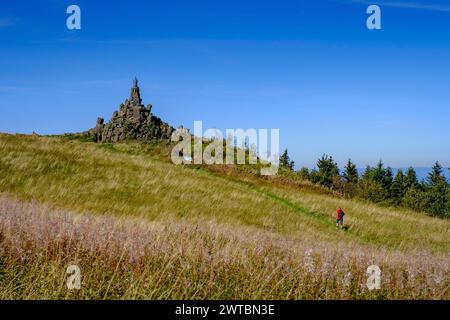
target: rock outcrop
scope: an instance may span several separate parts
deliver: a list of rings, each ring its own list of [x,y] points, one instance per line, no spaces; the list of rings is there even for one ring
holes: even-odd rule
[[[95,128],[91,129],[84,134],[98,142],[116,142],[126,140],[133,140],[146,141],[158,139],[161,140],[170,139],[172,133],[174,129],[169,125],[157,117],[152,114],[152,106],[150,103],[145,107],[142,102],[136,77],[133,82],[133,86],[131,90],[130,98],[120,105],[120,110],[114,112],[109,122],[105,124],[103,118],[98,118],[97,123]]]

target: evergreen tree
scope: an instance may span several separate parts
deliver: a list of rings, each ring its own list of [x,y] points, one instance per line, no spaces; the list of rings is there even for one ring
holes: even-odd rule
[[[383,186],[384,186],[386,190],[390,190],[392,186],[393,182],[393,172],[391,167],[387,167],[384,172],[383,182]]]
[[[290,158],[288,154],[288,150],[286,148],[285,150],[281,156],[280,157],[280,164],[279,162],[280,167],[289,170],[293,170],[294,168],[295,162],[290,160]]]
[[[414,169],[415,168],[410,167],[407,171],[405,178],[405,189],[408,190],[411,188],[418,188],[419,186],[419,184],[416,173]]]
[[[383,202],[388,199],[389,195],[387,191],[382,185],[381,183],[370,179],[361,179],[360,183],[359,183],[357,192],[358,196],[362,198],[376,203]]]
[[[433,186],[438,184],[442,182],[447,182],[443,172],[443,169],[439,162],[436,162],[432,169],[432,171],[428,176],[427,181],[430,186]]]
[[[319,172],[315,169],[312,169],[310,173],[309,174],[309,180],[313,183],[317,184],[320,183],[321,179]]]
[[[444,181],[439,181],[433,185],[428,187],[426,191],[427,207],[425,211],[435,216],[444,217],[449,215],[449,197],[448,199],[449,192],[449,188],[448,184]]]
[[[333,160],[332,156],[324,155],[318,160],[317,164],[319,177],[319,183],[324,186],[329,187],[331,187],[333,183],[333,179],[335,176],[339,176],[339,169],[337,163]]]
[[[417,185],[418,186],[411,186],[406,192],[402,202],[403,206],[418,212],[424,212],[428,209],[426,193]]]
[[[378,182],[385,188],[388,192],[390,188],[393,181],[393,175],[392,170],[390,167],[384,168],[384,164],[383,164],[382,160],[380,160],[377,165],[377,166],[372,169],[371,174],[371,178],[374,182]]]
[[[402,170],[399,170],[396,175],[391,186],[391,194],[392,202],[397,205],[401,203],[404,196],[407,190],[406,191],[405,185],[406,187],[405,180],[405,175],[404,175]]]
[[[298,172],[299,177],[303,180],[309,180],[310,178],[310,174],[308,168],[304,167],[302,167]]]
[[[363,173],[361,179],[363,181],[365,181],[374,180],[372,179],[373,175],[373,171],[374,169],[369,165],[367,165],[366,168]]]
[[[343,173],[343,177],[346,182],[350,184],[354,184],[358,183],[359,178],[356,166],[355,164],[351,162],[351,159],[349,159],[346,166],[345,165],[345,169]]]
[[[425,210],[429,213],[436,216],[443,217],[447,216],[449,213],[449,205],[448,201],[449,187],[448,183],[444,175],[442,166],[437,161],[432,169],[432,171],[429,175],[427,179],[426,190],[426,194],[427,206]]]
[[[376,202],[381,202],[389,199],[391,188],[393,181],[393,175],[391,167],[385,168],[381,159],[375,167],[367,166],[361,178],[359,186],[359,192],[360,197]]]
[[[381,159],[379,161],[376,166],[376,167],[373,168],[372,175],[372,180],[383,184],[385,173],[384,165]]]

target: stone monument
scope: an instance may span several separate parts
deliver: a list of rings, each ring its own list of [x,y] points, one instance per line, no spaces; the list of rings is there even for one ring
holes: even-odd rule
[[[137,77],[135,78],[131,89],[130,98],[120,105],[119,111],[114,112],[109,122],[105,124],[103,118],[97,118],[96,127],[84,133],[98,142],[115,142],[127,140],[131,140],[148,141],[157,139],[161,140],[170,139],[171,135],[174,130],[171,126],[152,114],[152,105],[148,104],[146,108],[142,103]]]

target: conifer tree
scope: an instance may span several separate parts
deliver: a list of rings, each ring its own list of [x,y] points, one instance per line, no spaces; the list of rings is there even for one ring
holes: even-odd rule
[[[333,183],[333,179],[334,177],[339,176],[339,169],[337,163],[333,160],[332,156],[329,156],[324,154],[317,162],[317,166],[319,170],[318,172],[319,176],[319,183],[324,186],[329,187],[331,187]]]
[[[379,160],[379,161],[375,167],[373,168],[372,175],[372,180],[374,180],[376,182],[383,183],[384,178],[385,174],[384,164],[383,164],[382,160]]]
[[[298,172],[299,177],[303,180],[309,180],[310,178],[310,176],[309,169],[305,167],[302,167]]]
[[[288,154],[288,150],[286,148],[285,150],[281,156],[280,157],[280,164],[279,162],[280,167],[289,170],[293,170],[294,168],[295,162],[290,160],[290,158]]]
[[[391,186],[391,194],[392,202],[397,205],[400,204],[406,192],[405,183],[405,175],[404,175],[402,170],[399,170],[396,175]]]
[[[347,183],[351,184],[355,184],[359,182],[358,181],[359,178],[356,166],[354,163],[352,163],[351,159],[349,159],[344,169],[345,169],[343,173],[343,177]]]
[[[383,186],[384,186],[386,190],[390,190],[391,187],[393,182],[393,172],[391,167],[387,167],[384,172],[383,182]]]
[[[411,188],[417,188],[419,187],[419,183],[417,177],[417,175],[414,169],[415,168],[410,167],[409,168],[407,171],[405,178],[405,186],[406,190],[409,190]]]
[[[433,186],[443,182],[447,182],[443,172],[443,169],[439,162],[436,162],[433,167],[431,172],[428,176],[427,181],[430,186]]]
[[[432,171],[427,178],[426,191],[427,206],[426,211],[431,214],[436,216],[443,217],[447,216],[449,213],[449,206],[448,199],[449,189],[449,185],[444,175],[442,166],[437,161],[432,169]]]
[[[376,202],[380,202],[388,200],[393,179],[392,169],[389,167],[385,168],[381,159],[374,168],[367,165],[366,169],[361,178],[359,186],[359,195],[363,198]]]

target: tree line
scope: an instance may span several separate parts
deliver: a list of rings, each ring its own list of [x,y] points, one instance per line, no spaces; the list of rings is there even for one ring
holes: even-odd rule
[[[325,154],[317,161],[315,169],[311,170],[304,167],[297,171],[293,170],[295,163],[290,159],[287,148],[280,157],[280,168],[285,172],[296,175],[300,178],[330,189],[345,197],[362,199],[377,203],[408,208],[442,218],[450,218],[450,184],[445,177],[444,168],[437,161],[425,180],[419,181],[415,170],[411,167],[405,171],[399,169],[395,175],[391,167],[386,167],[381,160],[373,167],[367,166],[361,176],[358,172],[356,164],[349,160],[341,172],[337,164],[331,156]]]

